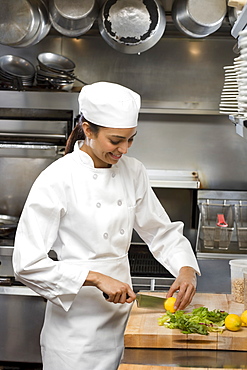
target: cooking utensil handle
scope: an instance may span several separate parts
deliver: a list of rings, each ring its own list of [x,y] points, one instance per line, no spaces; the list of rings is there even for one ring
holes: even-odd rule
[[[217,214],[217,226],[222,227],[227,227],[228,225],[225,220],[224,214]]]

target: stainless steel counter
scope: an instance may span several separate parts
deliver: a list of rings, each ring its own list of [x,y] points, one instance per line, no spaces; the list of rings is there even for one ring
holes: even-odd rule
[[[14,287],[0,286],[0,362],[7,362],[40,363],[41,359],[39,341],[40,331],[43,323],[46,301],[27,287]]]
[[[198,367],[203,368],[221,368],[242,369],[246,369],[247,365],[247,352],[240,352],[232,351],[195,350],[161,349],[139,349],[135,348],[133,349],[127,348],[125,350],[124,357],[122,361],[123,364],[141,364],[157,366],[186,367],[194,368]]]

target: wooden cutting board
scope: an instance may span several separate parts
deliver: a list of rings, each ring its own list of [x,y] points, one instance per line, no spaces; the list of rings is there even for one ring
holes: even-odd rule
[[[125,332],[125,348],[169,348],[192,349],[228,350],[247,351],[247,327],[242,327],[240,331],[234,332],[226,330],[222,333],[211,333],[207,336],[196,334],[183,334],[177,329],[169,329],[158,325],[158,319],[164,312],[141,308],[136,307],[138,306],[134,302]],[[218,309],[223,310],[229,313],[234,313],[240,315],[244,309],[243,304],[233,302],[230,295],[224,294],[196,293],[191,304],[184,311],[189,312],[198,307],[205,306],[210,310]],[[165,293],[145,292],[144,294],[157,295],[155,296],[165,297]]]
[[[195,368],[189,367],[163,366],[147,365],[129,364],[121,364],[118,368],[118,370],[206,370],[210,368],[205,368],[197,367]],[[236,370],[236,368],[229,368],[226,370]],[[214,370],[218,370],[220,369],[216,369]],[[213,370],[212,368],[209,369]]]

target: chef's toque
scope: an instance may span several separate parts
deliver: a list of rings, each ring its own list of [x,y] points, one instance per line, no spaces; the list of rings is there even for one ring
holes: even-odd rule
[[[114,83],[104,82],[97,82],[91,85],[87,85],[82,88],[78,98],[79,106],[79,111],[84,117],[88,121],[103,127],[120,128],[131,128],[137,126],[138,114],[140,109],[141,101],[140,95],[133,91],[123,86]]]

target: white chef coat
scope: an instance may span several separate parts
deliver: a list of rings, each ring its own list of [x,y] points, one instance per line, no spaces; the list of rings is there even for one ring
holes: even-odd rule
[[[175,277],[182,266],[190,266],[199,272],[199,268],[189,242],[182,234],[183,225],[180,221],[172,223],[149,185],[148,177],[143,165],[136,159],[124,156],[110,168],[95,168],[91,157],[79,149],[83,142],[77,142],[74,151],[54,162],[41,173],[33,185],[21,215],[16,235],[13,257],[13,265],[16,278],[48,300],[46,310],[45,320],[41,335],[41,345],[44,370],[113,370],[117,369],[123,350],[123,335],[131,304],[115,304],[105,301],[100,290],[95,287],[82,286],[89,271],[97,271],[127,283],[131,284],[128,259],[127,255],[131,239],[133,227],[149,247],[156,259],[168,269]],[[51,249],[57,253],[58,261],[54,261],[47,255]]]

